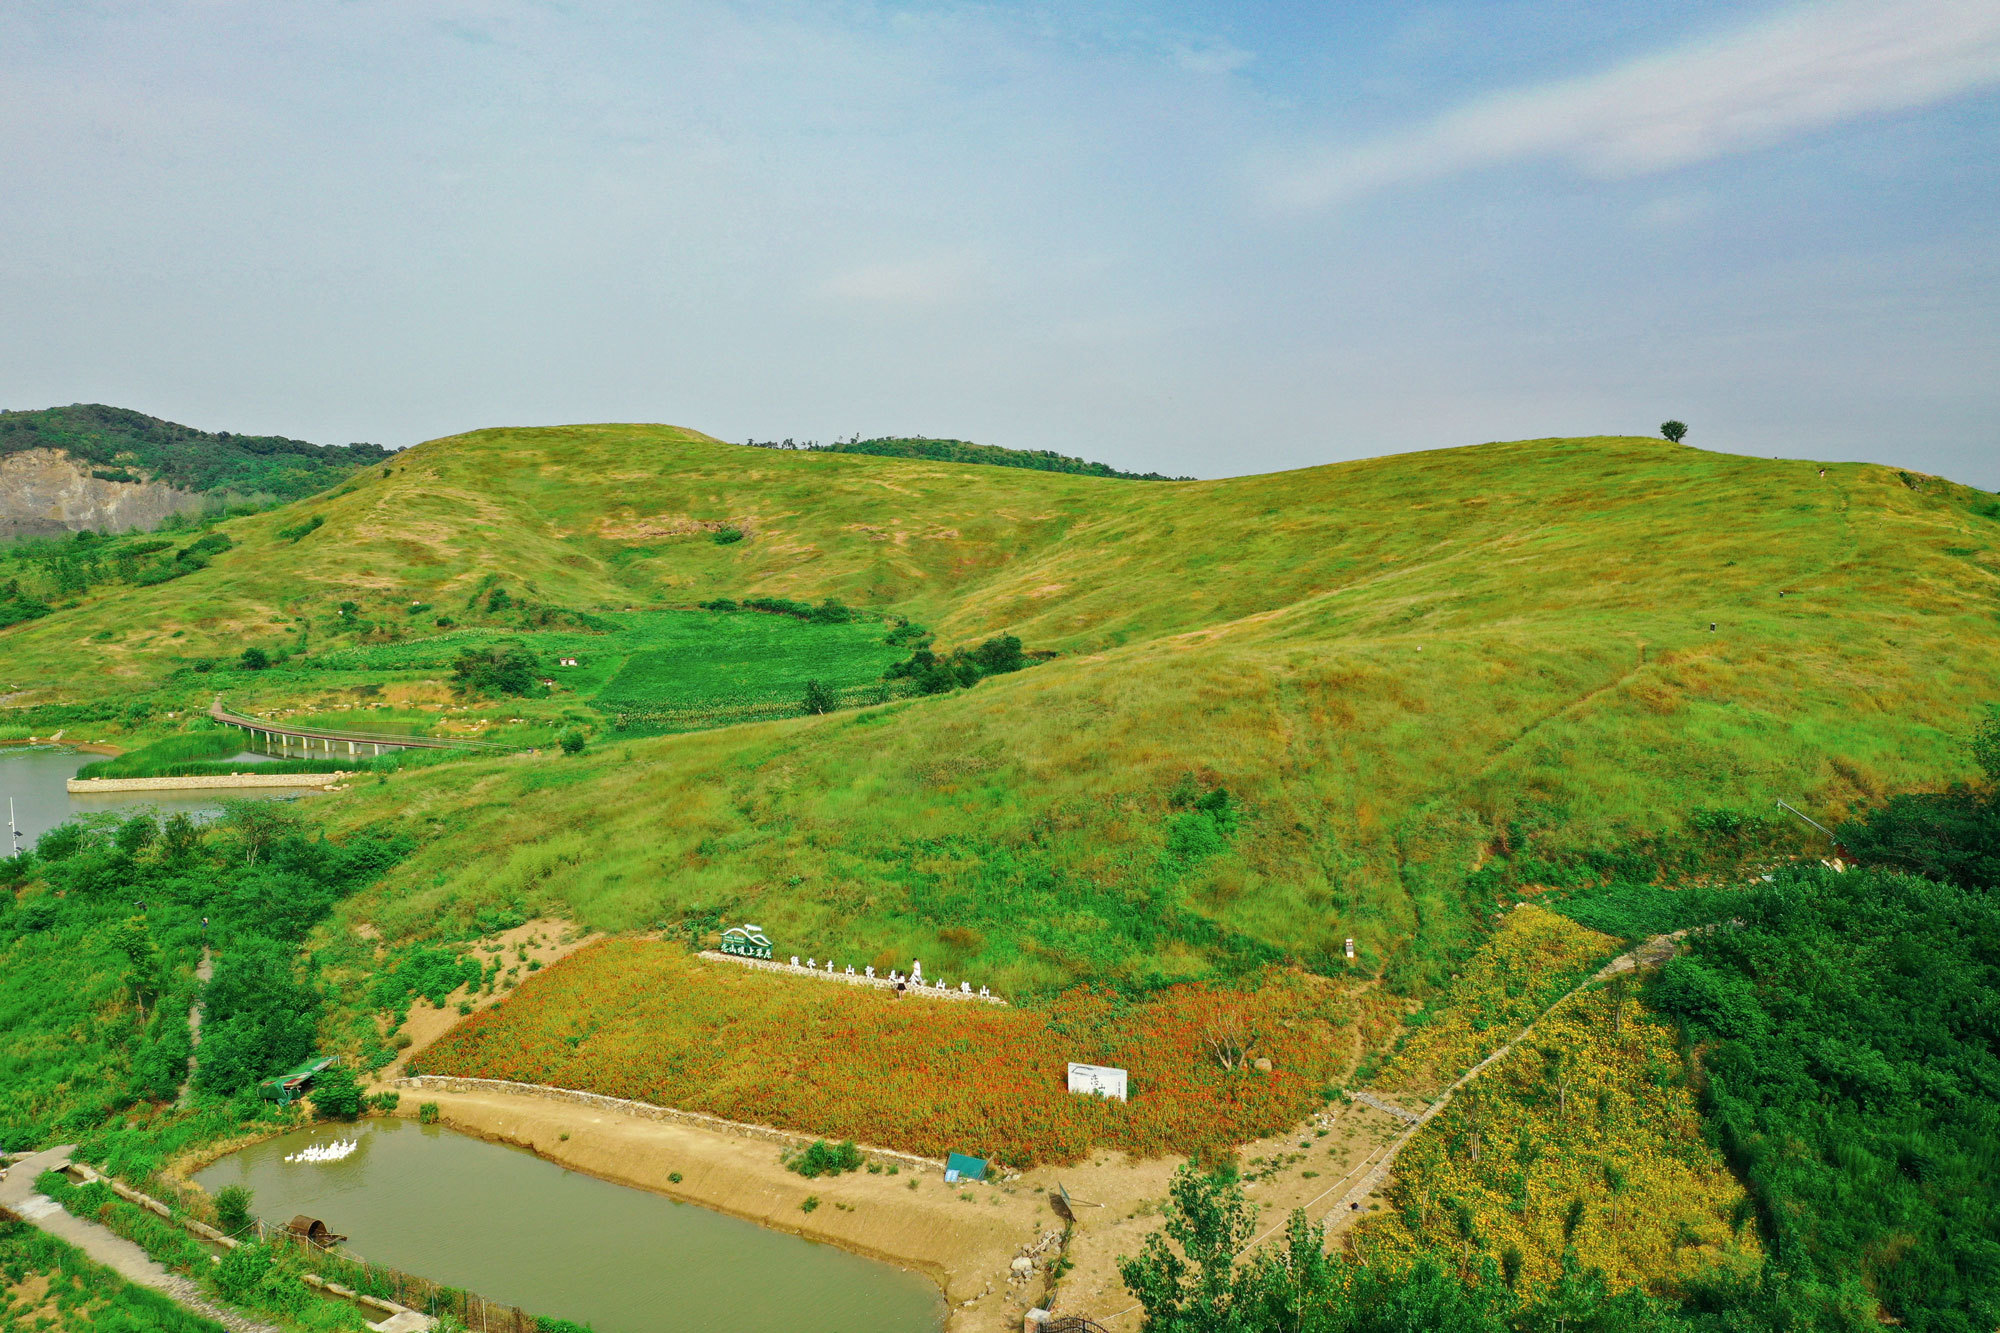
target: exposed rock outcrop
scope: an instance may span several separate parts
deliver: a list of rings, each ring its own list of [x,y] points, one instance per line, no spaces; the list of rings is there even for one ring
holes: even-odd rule
[[[199,511],[206,502],[203,496],[153,480],[115,481],[94,476],[90,465],[81,464],[59,449],[33,449],[0,455],[0,539],[57,536],[86,529],[107,532],[152,527],[174,513]]]

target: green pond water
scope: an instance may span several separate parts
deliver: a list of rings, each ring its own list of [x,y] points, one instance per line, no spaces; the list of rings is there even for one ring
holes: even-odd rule
[[[746,1333],[938,1333],[945,1312],[938,1288],[920,1275],[711,1211],[567,1170],[521,1150],[406,1120],[373,1120],[349,1127],[318,1126],[255,1145],[200,1171],[196,1179],[212,1193],[234,1183],[254,1191],[253,1212],[275,1224],[306,1213],[349,1238],[343,1247],[363,1257],[532,1312],[590,1323],[598,1333],[693,1333],[709,1329]],[[342,1161],[317,1164],[284,1162],[303,1145],[356,1137],[360,1148]]]
[[[208,818],[220,813],[220,799],[296,799],[300,794],[297,788],[246,788],[223,791],[153,792],[76,795],[67,792],[66,783],[81,767],[104,757],[62,748],[38,746],[0,746],[0,821],[5,821],[10,797],[13,803],[15,825],[22,833],[21,848],[32,848],[40,834],[78,815],[149,807],[163,814],[187,813],[196,818]],[[10,854],[5,823],[0,822],[0,855]],[[265,756],[237,755],[247,768]]]

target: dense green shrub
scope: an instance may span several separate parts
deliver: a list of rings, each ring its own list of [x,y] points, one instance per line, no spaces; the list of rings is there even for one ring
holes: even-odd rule
[[[294,544],[322,527],[325,521],[323,515],[315,514],[301,522],[280,528],[275,533],[276,537]]]
[[[315,1109],[320,1116],[331,1119],[352,1120],[361,1113],[363,1102],[361,1088],[352,1070],[342,1064],[336,1063],[319,1072],[313,1079],[310,1096]]]
[[[477,985],[483,972],[478,962],[449,948],[427,945],[414,945],[392,955],[387,968],[376,977],[369,991],[369,1001],[377,1009],[394,1013],[404,1009],[414,997],[422,997],[435,1007],[443,1007],[451,993],[462,986]]]
[[[1995,708],[1968,740],[1968,749],[1987,777],[1983,787],[1957,783],[1940,792],[1897,794],[1884,805],[1839,827],[1841,845],[1865,863],[1910,871],[1968,888],[2000,885],[2000,708]]]
[[[547,693],[538,680],[536,658],[518,642],[482,648],[469,648],[459,653],[452,664],[454,686],[464,692],[490,696],[532,696]]]
[[[253,1192],[242,1185],[229,1185],[221,1189],[214,1197],[218,1228],[226,1234],[233,1236],[239,1235],[250,1229],[253,1219],[251,1208],[253,1200]]]
[[[2000,1324],[2000,1189],[1993,1171],[2000,1127],[2000,908],[1987,885],[1968,888],[1890,872],[1837,872],[1816,868],[1786,871],[1732,901],[1733,922],[1691,936],[1646,992],[1653,1009],[1684,1026],[1706,1073],[1705,1109],[1717,1139],[1756,1200],[1775,1268],[1790,1274],[1803,1300],[1830,1322],[1841,1309],[1874,1307],[1905,1328],[1986,1331]]]
[[[854,1142],[846,1141],[830,1144],[823,1140],[815,1140],[812,1145],[783,1157],[784,1164],[790,1170],[809,1179],[858,1171],[865,1161]]]

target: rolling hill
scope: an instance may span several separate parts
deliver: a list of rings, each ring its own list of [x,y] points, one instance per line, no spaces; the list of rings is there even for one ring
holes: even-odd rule
[[[1176,486],[932,461],[747,449],[667,426],[612,425],[478,432],[419,445],[327,494],[218,526],[234,543],[197,571],[152,588],[105,583],[0,638],[22,701],[206,698],[194,659],[234,654],[250,636],[299,635],[312,653],[344,648],[343,617],[385,623],[415,601],[479,622],[482,587],[564,615],[620,614],[751,595],[840,600],[931,626],[943,647],[1010,632],[1055,660],[954,694],[663,738],[601,732],[580,758],[463,762],[362,784],[321,806],[340,825],[395,823],[425,841],[382,887],[342,909],[406,936],[493,904],[560,911],[613,930],[749,913],[787,948],[864,960],[894,950],[1017,994],[1093,977],[1138,984],[1237,972],[1282,958],[1337,970],[1345,937],[1359,940],[1361,966],[1416,986],[1446,969],[1497,902],[1533,885],[1674,858],[1688,865],[1798,846],[1771,808],[1779,796],[1825,812],[1964,766],[1955,739],[1990,695],[2000,632],[2000,528],[1983,493],[1882,467],[1743,459],[1633,438],[1524,441]]]

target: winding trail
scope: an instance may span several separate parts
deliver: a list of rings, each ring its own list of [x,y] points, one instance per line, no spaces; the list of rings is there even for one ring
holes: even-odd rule
[[[138,1246],[99,1224],[72,1215],[53,1200],[33,1189],[40,1174],[66,1166],[76,1145],[60,1145],[15,1162],[0,1179],[0,1207],[82,1251],[87,1257],[137,1284],[159,1291],[178,1303],[236,1333],[284,1333],[278,1328],[251,1319],[210,1302],[191,1279],[169,1272]]]
[[[190,1037],[190,1052],[187,1062],[186,1075],[177,1095],[176,1107],[184,1109],[190,1105],[191,1087],[197,1068],[197,1057],[204,1011],[205,990],[213,975],[213,961],[211,949],[204,943],[201,960],[196,969],[196,978],[200,984],[188,1013],[188,1025]]]
[[[1352,1101],[1409,1122],[1400,1134],[1299,1209],[1307,1213],[1320,1201],[1347,1187],[1317,1220],[1323,1224],[1328,1248],[1365,1214],[1359,1205],[1379,1188],[1389,1174],[1400,1151],[1468,1085],[1483,1072],[1512,1053],[1548,1015],[1586,989],[1617,974],[1656,964],[1671,956],[1676,942],[1690,932],[1684,930],[1654,937],[1611,960],[1548,1005],[1509,1040],[1475,1064],[1449,1086],[1422,1112],[1413,1112],[1370,1091],[1355,1091]],[[1240,1259],[1288,1227],[1289,1216],[1248,1242],[1238,1254]],[[1141,1309],[1135,1304],[1097,1320],[1106,1326]]]
[[[1416,1114],[1386,1105],[1374,1094],[1358,1093],[1356,1098],[1410,1121],[1406,1129],[1392,1141],[1381,1157],[1323,1216],[1329,1242],[1346,1232],[1353,1222],[1364,1215],[1359,1205],[1384,1182],[1401,1150],[1468,1085],[1487,1069],[1510,1055],[1547,1016],[1584,990],[1615,975],[1659,963],[1672,955],[1675,943],[1689,932],[1685,930],[1666,935],[1656,936],[1610,961],[1551,1003],[1514,1036],[1470,1068],[1439,1095],[1426,1110]],[[1253,1241],[1251,1248],[1275,1232],[1278,1228]]]

